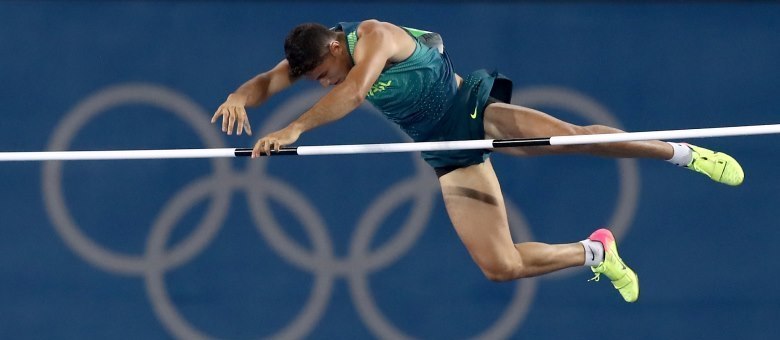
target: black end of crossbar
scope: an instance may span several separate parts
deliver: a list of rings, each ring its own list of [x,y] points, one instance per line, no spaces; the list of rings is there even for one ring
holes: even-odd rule
[[[497,139],[492,142],[494,148],[511,147],[539,146],[547,146],[551,145],[549,136],[544,138],[532,138],[510,139]]]
[[[281,148],[279,152],[273,151],[271,152],[271,156],[296,155],[298,155],[296,147],[287,147],[285,148]],[[237,148],[234,153],[236,157],[251,157],[252,153],[252,148]],[[265,154],[261,154],[261,156],[266,156]]]

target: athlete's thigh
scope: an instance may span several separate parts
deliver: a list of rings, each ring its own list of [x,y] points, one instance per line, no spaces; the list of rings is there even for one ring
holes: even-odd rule
[[[540,111],[512,104],[498,103],[492,103],[486,108],[484,118],[485,138],[492,139],[525,138],[569,135],[581,133],[579,126],[566,122]],[[560,151],[553,147],[532,147],[501,149],[497,149],[497,151],[520,155],[531,155],[553,153]]]
[[[457,233],[475,261],[482,267],[491,265],[497,262],[516,261],[519,256],[514,246],[510,233],[505,206],[498,181],[489,160],[481,164],[461,168],[440,177],[440,182],[445,205],[452,223]]]
[[[488,106],[485,111],[484,122],[486,137],[493,139],[540,137],[545,137],[557,135],[565,135],[575,131],[579,127],[564,121],[543,112],[529,108],[512,104],[498,103],[493,103]]]

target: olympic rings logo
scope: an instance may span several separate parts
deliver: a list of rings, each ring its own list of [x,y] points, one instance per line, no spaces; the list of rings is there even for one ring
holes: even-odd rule
[[[168,293],[165,281],[165,273],[192,260],[214,239],[222,227],[230,210],[232,193],[244,192],[257,231],[266,241],[269,247],[291,265],[312,275],[314,283],[307,302],[288,324],[269,336],[273,338],[301,338],[311,333],[322,318],[329,303],[335,280],[344,279],[348,284],[352,300],[362,321],[375,336],[383,338],[412,338],[409,332],[400,329],[387,318],[373,298],[368,277],[397,261],[416,243],[428,223],[440,189],[434,175],[416,154],[411,154],[415,173],[388,188],[373,201],[359,219],[346,257],[335,256],[325,219],[304,194],[267,170],[267,159],[253,161],[244,172],[236,171],[228,159],[211,159],[212,174],[190,182],[167,202],[153,222],[142,255],[124,254],[97,243],[86,235],[68,210],[62,184],[63,162],[49,162],[44,165],[42,187],[47,212],[57,232],[69,248],[88,263],[109,273],[143,278],[148,297],[161,324],[176,338],[201,339],[217,337],[200,329],[182,316]],[[112,107],[125,104],[151,105],[172,113],[192,127],[208,149],[225,147],[216,127],[208,123],[209,114],[186,97],[163,87],[147,84],[128,84],[105,89],[85,99],[70,111],[56,129],[47,150],[67,150],[78,132],[91,120]],[[586,117],[598,123],[617,125],[605,110],[586,98],[565,90],[550,88],[515,92],[515,98],[527,105],[538,104],[558,105],[576,112],[585,112]],[[524,320],[535,294],[537,280],[530,279],[515,282],[514,295],[501,316],[475,337],[481,338],[504,338],[513,334]],[[620,160],[621,186],[617,207],[610,223],[618,236],[626,232],[634,213],[638,195],[638,171],[635,161]],[[280,128],[318,100],[324,90],[312,90],[290,99],[271,114],[260,131],[261,135]],[[400,205],[410,200],[414,203],[406,220],[384,244],[373,250],[369,246],[383,220]],[[311,251],[297,243],[288,235],[276,217],[271,201],[282,204],[295,215],[312,242]],[[193,232],[176,244],[170,245],[172,231],[182,217],[198,203],[208,199],[210,203]],[[534,238],[520,211],[507,199],[508,218],[516,241],[529,241]]]

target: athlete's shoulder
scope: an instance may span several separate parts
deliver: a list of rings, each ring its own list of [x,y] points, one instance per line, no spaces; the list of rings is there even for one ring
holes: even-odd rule
[[[370,32],[381,31],[401,31],[402,29],[401,27],[389,22],[380,21],[376,19],[368,19],[358,23],[357,30],[359,35]]]
[[[368,19],[359,22],[359,28],[366,29],[373,29],[379,27],[380,27],[384,24],[388,24],[389,23],[378,21],[380,20],[374,19]]]
[[[349,22],[338,22],[334,27],[330,28],[335,31],[348,33],[352,32],[356,32],[358,35],[362,35],[367,32],[374,31],[390,30],[394,30],[402,29],[401,27],[391,23],[387,22],[380,21],[376,19],[366,19],[368,20]]]

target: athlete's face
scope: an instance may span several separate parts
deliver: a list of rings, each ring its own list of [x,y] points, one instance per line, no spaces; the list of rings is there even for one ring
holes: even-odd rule
[[[351,60],[344,46],[338,41],[331,41],[328,52],[322,63],[306,74],[307,77],[313,80],[319,81],[323,87],[327,87],[331,85],[338,85],[345,79],[351,67]]]

